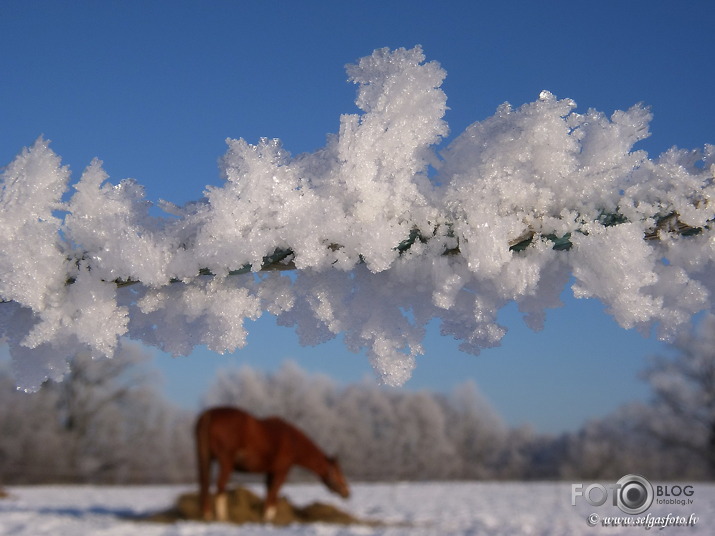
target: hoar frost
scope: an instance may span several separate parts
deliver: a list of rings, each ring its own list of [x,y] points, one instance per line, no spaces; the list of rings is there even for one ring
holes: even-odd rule
[[[491,118],[473,124],[441,151],[437,149],[449,129],[443,119],[447,99],[440,87],[446,72],[416,49],[378,50],[347,69],[358,89],[356,102],[362,113],[342,115],[338,133],[328,137],[326,146],[313,153],[293,156],[276,140],[228,140],[228,151],[221,161],[224,185],[207,189],[202,200],[181,207],[159,203],[172,217],[152,217],[142,186],[128,179],[113,186],[97,159],[85,170],[63,203],[71,175],[42,137],[3,170],[0,196],[0,329],[12,353],[18,386],[35,390],[48,377],[62,377],[73,354],[87,350],[98,356],[113,356],[120,337],[131,337],[179,356],[202,344],[220,353],[246,345],[244,321],[271,312],[281,325],[294,327],[303,345],[316,345],[342,334],[350,350],[366,350],[377,372],[388,384],[401,384],[411,375],[428,322],[438,317],[443,334],[460,339],[462,350],[473,353],[498,344],[507,331],[496,323],[498,310],[515,300],[530,328],[541,329],[547,308],[561,306],[559,295],[572,277],[575,296],[599,298],[622,326],[670,337],[698,311],[711,310],[715,281],[714,188],[715,148],[710,144],[702,151],[670,150],[655,160],[632,146],[647,136],[651,112],[641,105],[607,116],[594,110],[577,114],[575,102],[542,92],[536,101],[516,108],[504,103]],[[294,268],[291,276],[273,269]]]

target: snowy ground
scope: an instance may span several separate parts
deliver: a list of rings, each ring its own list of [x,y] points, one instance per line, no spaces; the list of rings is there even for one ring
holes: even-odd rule
[[[637,534],[646,529],[642,527],[589,527],[586,517],[596,513],[601,521],[607,516],[624,514],[614,507],[590,507],[581,500],[571,506],[571,483],[397,483],[393,484],[353,484],[353,496],[346,502],[331,497],[320,485],[298,484],[285,486],[283,493],[295,504],[306,504],[316,500],[333,503],[356,516],[384,521],[385,527],[352,526],[346,527],[323,524],[297,525],[281,528],[257,525],[236,526],[187,522],[165,525],[133,522],[124,517],[167,509],[179,493],[192,489],[188,487],[123,487],[49,486],[7,488],[11,498],[0,499],[0,535],[29,536],[129,536],[207,536],[300,535],[338,536],[357,535],[520,535]],[[667,534],[710,534],[715,516],[715,485],[695,483],[692,505],[654,505],[646,512],[652,517],[672,515],[689,518],[693,513],[699,518],[695,527],[667,527]]]

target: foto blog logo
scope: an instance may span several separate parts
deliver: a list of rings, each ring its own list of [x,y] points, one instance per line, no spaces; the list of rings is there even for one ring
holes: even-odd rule
[[[653,486],[647,479],[639,475],[629,474],[619,479],[615,484],[602,485],[598,483],[593,483],[584,488],[584,484],[572,484],[572,506],[575,506],[577,498],[582,498],[592,506],[603,506],[610,498],[612,506],[616,506],[624,513],[634,515],[643,513],[652,505],[655,495]]]

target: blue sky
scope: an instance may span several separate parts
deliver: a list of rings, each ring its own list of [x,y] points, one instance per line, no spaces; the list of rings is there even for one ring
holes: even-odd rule
[[[338,131],[340,113],[355,113],[355,87],[347,82],[344,67],[377,48],[422,45],[428,59],[439,61],[448,73],[444,87],[450,108],[446,117],[454,137],[472,122],[489,117],[504,100],[516,106],[536,99],[542,89],[576,100],[580,112],[592,107],[608,114],[642,101],[653,108],[652,136],[637,146],[655,156],[673,145],[692,149],[715,141],[714,3],[709,1],[429,2],[412,1],[374,2],[246,2],[232,1],[60,2],[4,0],[0,5],[0,165],[8,164],[19,150],[43,134],[77,177],[94,156],[100,158],[113,183],[131,176],[145,186],[148,200],[181,203],[199,198],[207,184],[220,184],[216,160],[224,153],[227,136],[254,142],[261,136],[282,138],[285,148],[294,154],[322,147],[327,133]],[[576,427],[586,418],[603,415],[625,401],[646,398],[649,391],[636,377],[648,354],[667,351],[659,342],[619,328],[598,302],[572,299],[565,294],[566,307],[549,313],[545,330],[537,334],[527,330],[512,307],[501,313],[509,332],[500,347],[475,357],[458,352],[456,341],[441,336],[433,325],[415,374],[405,388],[446,390],[471,377],[510,424],[532,423],[537,430],[553,432]],[[295,334],[267,317],[249,325],[248,347],[232,356],[216,356],[200,349],[187,358],[156,357],[164,373],[167,393],[180,404],[192,408],[220,366],[246,364],[273,370],[289,358],[309,370],[328,374],[345,383],[372,375],[366,356],[348,353],[339,341],[312,348],[299,347]]]

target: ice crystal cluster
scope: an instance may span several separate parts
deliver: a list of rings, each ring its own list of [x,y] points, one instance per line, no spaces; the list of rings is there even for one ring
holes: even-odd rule
[[[430,319],[438,318],[443,332],[462,341],[461,349],[473,353],[498,344],[506,331],[495,319],[504,305],[515,300],[530,328],[541,329],[546,309],[560,305],[559,294],[570,283],[575,296],[601,299],[621,326],[671,336],[700,310],[712,310],[715,287],[714,185],[715,147],[708,145],[702,150],[670,150],[654,160],[632,146],[649,135],[650,110],[639,105],[608,117],[595,110],[577,114],[575,102],[542,92],[535,101],[516,108],[504,103],[491,118],[474,123],[440,150],[449,128],[445,122],[444,70],[416,49],[378,50],[347,68],[351,80],[359,86],[356,101],[361,113],[341,115],[338,133],[328,136],[326,146],[313,153],[293,156],[276,139],[262,139],[256,144],[230,139],[221,164],[223,186],[207,188],[202,199],[182,207],[159,203],[166,215],[155,216],[140,184],[128,179],[112,184],[97,159],[88,165],[77,182],[42,138],[3,169],[0,202],[0,330],[10,347],[19,387],[33,390],[47,377],[62,377],[73,354],[88,350],[97,356],[113,356],[120,337],[129,337],[177,355],[189,353],[198,344],[223,353],[246,345],[245,321],[271,312],[281,325],[294,327],[304,345],[316,345],[341,334],[350,350],[366,350],[381,378],[393,385],[408,379]]]

